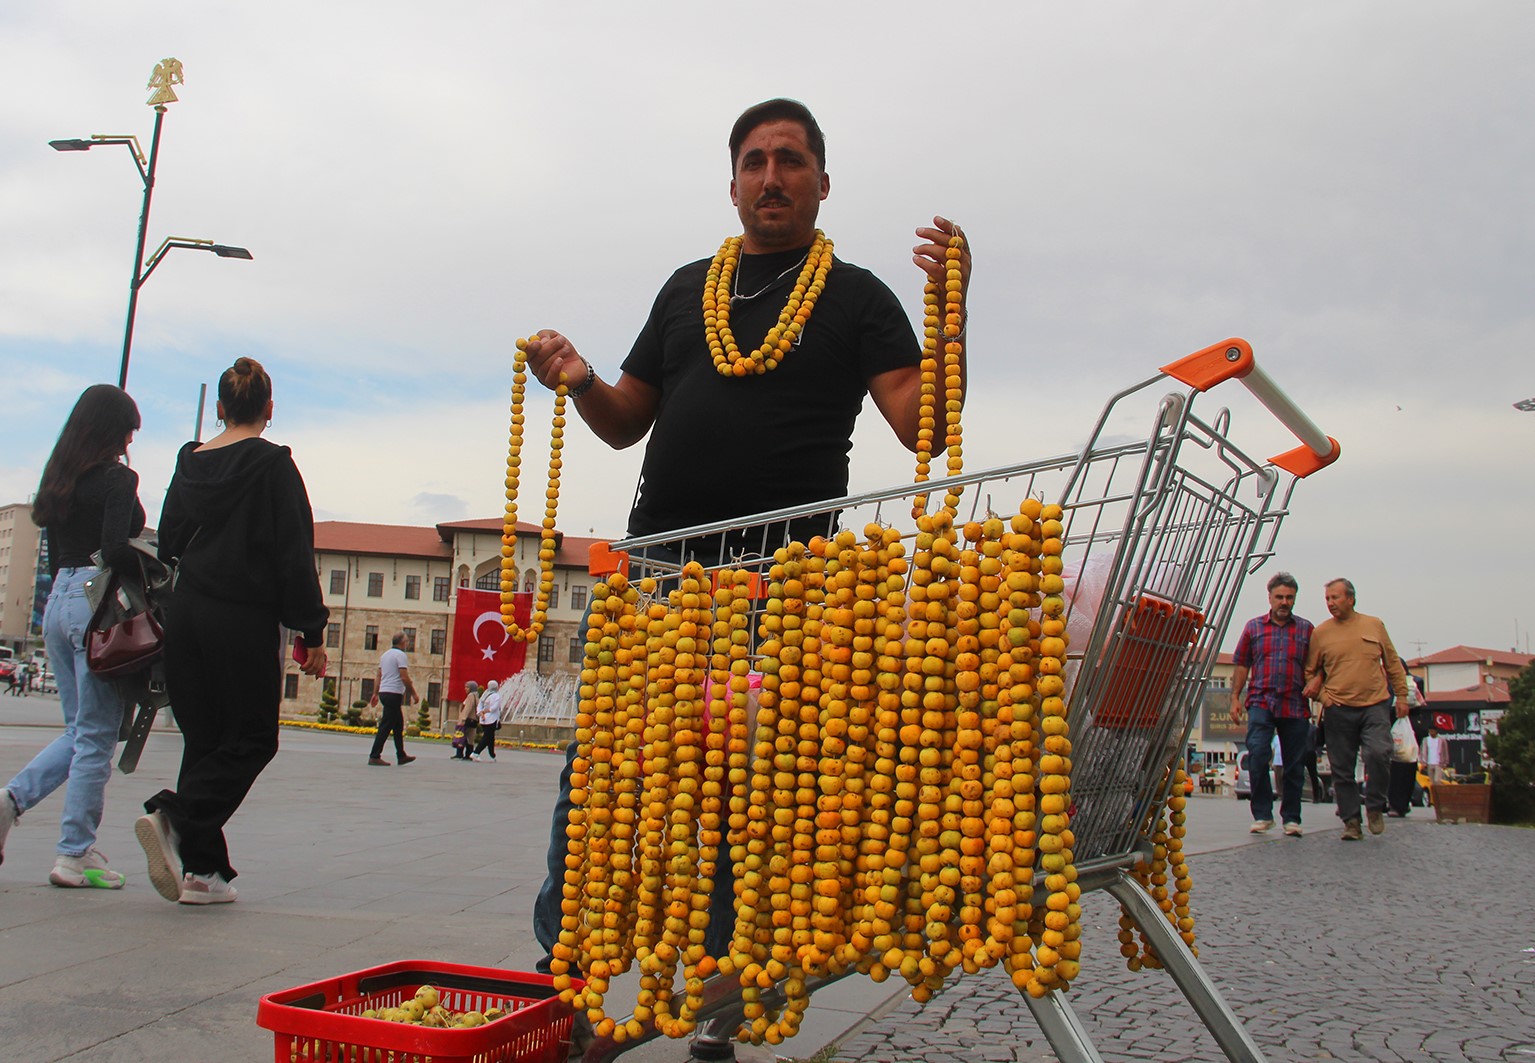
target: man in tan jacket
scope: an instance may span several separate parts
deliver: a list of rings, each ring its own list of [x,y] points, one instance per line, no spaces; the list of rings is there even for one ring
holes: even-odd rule
[[[1377,617],[1355,612],[1355,586],[1344,578],[1327,583],[1324,596],[1331,618],[1314,628],[1306,660],[1304,696],[1322,701],[1326,742],[1338,815],[1344,822],[1343,840],[1361,840],[1359,784],[1355,777],[1356,762],[1362,749],[1367,788],[1363,801],[1370,833],[1384,832],[1391,747],[1391,698],[1395,696],[1397,717],[1409,713],[1406,672],[1383,624]]]

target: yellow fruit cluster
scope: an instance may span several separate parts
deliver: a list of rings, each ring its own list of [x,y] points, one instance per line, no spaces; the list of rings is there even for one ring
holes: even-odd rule
[[[514,598],[520,584],[515,553],[521,458],[524,436],[527,339],[517,339],[505,484],[506,498],[501,553],[501,617],[508,635],[518,641],[536,641],[545,626],[553,585],[556,544],[556,523],[568,387],[563,374],[555,390],[545,507],[539,550],[540,582],[531,616],[526,629],[516,622]]]
[[[706,278],[702,302],[707,341],[715,367],[721,375],[739,377],[771,371],[796,345],[822,291],[833,262],[833,243],[818,229],[812,246],[775,325],[771,327],[760,345],[748,354],[742,353],[729,327],[732,281],[738,265],[743,238],[736,235],[725,240],[711,263]]]
[[[812,978],[857,969],[880,981],[899,973],[924,1000],[954,972],[1004,964],[1019,985],[1038,995],[1070,982],[1079,956],[1078,898],[1070,826],[1070,755],[1062,677],[1066,648],[1061,578],[1061,508],[1028,498],[1014,516],[956,525],[949,508],[918,517],[912,536],[878,524],[778,550],[755,597],[751,573],[686,567],[665,597],[616,576],[596,587],[581,688],[561,934],[553,953],[557,987],[606,1034],[623,1041],[651,1025],[676,1037],[694,1028],[705,978],[717,969],[742,981],[749,1040],[777,1043],[797,1031]],[[728,949],[715,960],[704,955],[711,891],[722,859],[734,870],[735,918]],[[612,979],[637,966],[642,978],[633,1017],[623,1025],[608,1017],[603,1003]],[[754,723],[748,722],[752,665],[763,674]],[[787,1002],[775,1015],[763,1004],[763,991],[777,984]],[[1031,886],[1036,869],[1046,874],[1043,898]],[[755,644],[749,617],[760,614]]]
[[[1192,882],[1183,848],[1186,833],[1187,775],[1179,768],[1172,775],[1172,792],[1163,811],[1159,811],[1153,835],[1152,859],[1149,864],[1138,864],[1132,873],[1148,891],[1194,955],[1198,955],[1190,904]],[[1132,971],[1145,967],[1157,969],[1162,966],[1160,958],[1142,935],[1138,945],[1135,939],[1135,924],[1128,914],[1122,912],[1119,922],[1120,951]],[[1169,870],[1172,877],[1173,891],[1168,890]]]
[[[950,238],[945,254],[945,279],[942,284],[931,280],[924,286],[924,337],[921,364],[921,388],[915,482],[922,483],[929,479],[937,427],[938,395],[942,393],[945,449],[950,476],[958,476],[963,466],[961,417],[964,395],[963,348],[964,314],[964,282],[961,261],[965,245],[963,237],[956,235]],[[927,494],[923,492],[914,496],[913,518],[926,510]],[[946,495],[945,505],[952,513],[959,504],[959,491],[956,487]],[[939,358],[940,340],[943,357]]]

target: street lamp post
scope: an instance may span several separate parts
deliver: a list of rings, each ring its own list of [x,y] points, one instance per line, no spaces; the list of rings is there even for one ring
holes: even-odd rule
[[[220,258],[252,259],[252,254],[244,248],[220,244],[207,240],[176,237],[167,238],[152,255],[146,268],[144,258],[148,219],[154,186],[162,128],[168,104],[177,100],[173,86],[184,82],[182,63],[174,58],[167,58],[157,64],[147,87],[155,90],[147,102],[156,112],[150,152],[146,161],[136,136],[94,135],[88,139],[66,139],[49,141],[50,146],[59,151],[85,151],[99,145],[120,144],[129,148],[140,174],[144,190],[130,290],[118,386],[125,389],[139,291],[165,254],[174,247],[210,251]]]

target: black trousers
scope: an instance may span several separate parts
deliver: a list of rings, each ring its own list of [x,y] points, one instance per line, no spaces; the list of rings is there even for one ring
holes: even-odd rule
[[[477,754],[488,749],[491,759],[495,759],[495,736],[500,727],[499,723],[489,724],[482,723],[478,724],[479,736],[478,743],[472,751]]]
[[[235,878],[223,829],[277,751],[281,689],[280,626],[274,609],[215,600],[185,589],[176,591],[167,608],[165,631],[165,670],[171,705],[185,742],[176,790],[163,790],[145,802],[146,810],[164,812],[177,834],[184,871],[197,874],[219,873],[227,880]]]
[[[392,693],[380,692],[378,695],[381,708],[381,714],[370,755],[372,759],[379,758],[389,736],[393,735],[396,752],[399,757],[405,757],[405,749],[403,741],[404,722],[403,715],[403,693]]]
[[[1410,810],[1412,797],[1416,781],[1417,766],[1415,762],[1400,762],[1392,759],[1389,770],[1388,801],[1389,810],[1401,816],[1407,815]]]

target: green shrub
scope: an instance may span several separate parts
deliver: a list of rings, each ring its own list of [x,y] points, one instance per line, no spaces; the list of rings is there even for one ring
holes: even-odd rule
[[[1493,763],[1491,778],[1493,789],[1492,813],[1494,821],[1500,823],[1535,823],[1535,664],[1531,664],[1509,682],[1510,704],[1497,723],[1496,732],[1488,731],[1484,739],[1486,750]]]

